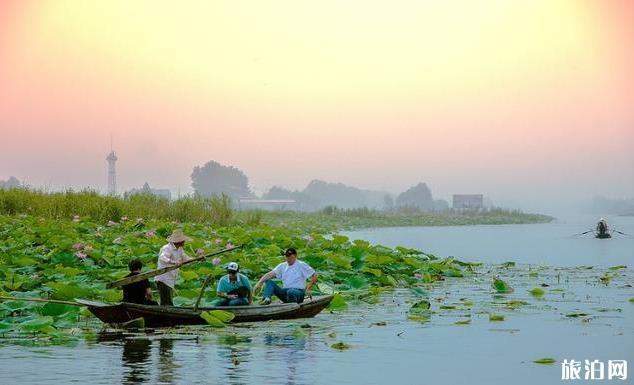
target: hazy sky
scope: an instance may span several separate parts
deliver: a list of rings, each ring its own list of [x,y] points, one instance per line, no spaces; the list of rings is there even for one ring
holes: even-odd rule
[[[111,134],[118,157],[119,191],[144,184],[188,193],[192,168],[211,159],[243,169],[257,192],[276,184],[301,189],[313,177],[396,193],[420,181],[426,181],[435,195],[446,199],[453,193],[481,192],[499,201],[515,201],[532,205],[549,200],[583,199],[598,194],[616,197],[634,196],[634,2],[625,0],[383,1],[123,1],[5,0],[0,2],[0,180],[14,175],[32,185],[53,188],[91,186],[105,191],[106,160]]]

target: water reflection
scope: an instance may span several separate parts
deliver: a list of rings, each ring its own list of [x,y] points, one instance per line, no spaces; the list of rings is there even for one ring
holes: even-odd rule
[[[225,375],[222,381],[234,385],[241,385],[247,383],[247,370],[244,365],[250,361],[251,354],[250,351],[250,345],[252,341],[250,337],[240,336],[235,334],[219,336],[218,340],[219,344],[218,350],[218,354],[222,362],[229,362],[225,367]]]
[[[158,369],[159,383],[164,384],[173,384],[175,380],[175,372],[179,365],[175,363],[173,350],[174,344],[174,340],[170,339],[159,339],[159,360]]]
[[[124,376],[123,383],[128,384],[136,384],[148,382],[150,374],[149,370],[151,353],[151,340],[144,338],[136,338],[132,339],[123,339],[122,360],[123,367],[128,369],[127,373]]]
[[[122,345],[122,366],[124,369],[122,383],[127,384],[135,384],[150,383],[152,368],[151,361],[151,355],[152,341],[148,338],[144,336],[134,336],[121,332],[102,332],[98,334],[97,342],[106,344],[114,342]]]
[[[290,335],[285,335],[265,334],[264,339],[264,345],[271,348],[265,351],[265,357],[266,361],[277,361],[287,368],[284,378],[278,378],[279,383],[284,383],[288,385],[296,385],[307,384],[305,373],[298,369],[302,362],[306,360],[306,348],[308,336],[300,330],[300,332],[297,331]],[[284,372],[277,373],[281,377]]]

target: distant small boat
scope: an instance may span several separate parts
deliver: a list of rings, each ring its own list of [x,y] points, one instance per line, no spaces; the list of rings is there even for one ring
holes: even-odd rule
[[[610,238],[612,237],[610,233],[595,233],[595,238],[601,239],[605,239]]]
[[[140,304],[126,303],[109,304],[81,299],[74,300],[78,303],[86,306],[88,310],[103,322],[110,324],[122,324],[136,319],[143,318],[146,327],[169,327],[181,325],[203,325],[207,322],[200,316],[201,312],[209,310],[224,310],[233,313],[235,317],[231,323],[263,321],[283,319],[310,318],[316,315],[329,305],[333,298],[332,295],[314,297],[299,304],[295,303],[278,303],[267,305],[258,305],[227,307],[202,307],[195,310],[191,307],[144,305]]]

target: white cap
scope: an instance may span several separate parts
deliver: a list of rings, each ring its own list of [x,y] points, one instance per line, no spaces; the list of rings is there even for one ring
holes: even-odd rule
[[[237,263],[235,262],[231,262],[227,264],[226,269],[226,270],[231,271],[239,271],[239,267]]]

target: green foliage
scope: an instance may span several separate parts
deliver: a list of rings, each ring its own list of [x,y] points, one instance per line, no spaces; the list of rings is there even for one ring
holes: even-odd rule
[[[556,362],[556,359],[549,357],[544,357],[535,360],[532,362],[539,364],[544,364],[548,365],[553,364]]]
[[[198,248],[207,253],[224,248],[228,243],[245,245],[241,249],[220,256],[217,266],[209,262],[193,264],[182,268],[177,282],[175,302],[190,306],[196,301],[202,279],[209,275],[216,279],[224,274],[223,266],[230,261],[237,261],[244,272],[253,282],[283,260],[279,253],[289,246],[299,250],[299,258],[310,263],[320,274],[318,286],[323,292],[337,293],[330,306],[330,310],[345,310],[347,306],[344,296],[372,303],[378,301],[377,294],[386,288],[399,287],[411,288],[426,298],[426,292],[418,286],[423,282],[432,282],[448,276],[461,276],[463,268],[468,265],[450,258],[440,259],[413,249],[374,246],[364,241],[351,241],[347,237],[336,235],[331,238],[324,236],[331,229],[321,227],[319,223],[308,222],[295,226],[273,226],[264,222],[246,227],[240,219],[225,226],[211,225],[207,222],[174,222],[170,219],[120,220],[115,223],[81,217],[75,220],[72,216],[60,219],[49,219],[36,216],[0,216],[0,234],[12,234],[3,238],[0,256],[0,288],[11,296],[23,296],[69,300],[83,298],[107,302],[118,302],[121,298],[121,289],[105,290],[106,283],[124,277],[128,271],[127,265],[130,259],[138,258],[142,261],[144,272],[156,268],[157,254],[167,235],[175,228],[181,228],[194,239],[185,248],[192,257]],[[60,305],[27,304],[20,301],[0,302],[0,315],[11,315],[13,328],[24,330],[16,326],[34,315],[55,317],[53,328],[65,327],[83,312]],[[134,202],[144,202],[145,197],[133,196]],[[205,290],[206,297],[213,295],[213,289]]]
[[[338,342],[331,345],[331,348],[338,350],[346,350],[351,348],[351,346],[343,342]]]
[[[535,297],[543,297],[543,296],[545,293],[543,289],[539,288],[534,288],[528,292]]]
[[[132,194],[123,198],[100,195],[93,191],[86,190],[79,192],[69,191],[57,193],[48,193],[20,188],[14,189],[0,189],[0,215],[7,215],[26,214],[45,218],[58,219],[71,219],[76,215],[80,221],[87,218],[104,223],[108,221],[120,222],[122,217],[171,220],[186,222],[194,221],[211,223],[224,226],[230,223],[234,215],[229,197],[222,194],[215,197],[205,198],[200,196],[184,197],[174,201],[148,194]]]
[[[495,314],[491,313],[493,314],[489,314],[489,321],[494,322],[504,321],[505,318],[504,315],[499,314]]]
[[[235,316],[233,313],[227,311],[221,310],[212,310],[210,311],[205,311],[200,314],[200,317],[204,319],[211,327],[221,328],[225,327],[225,324],[231,322]]]
[[[493,284],[492,285],[496,292],[500,294],[513,293],[514,289],[504,281],[498,278],[494,278]]]

